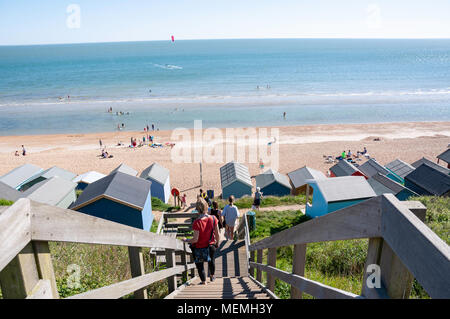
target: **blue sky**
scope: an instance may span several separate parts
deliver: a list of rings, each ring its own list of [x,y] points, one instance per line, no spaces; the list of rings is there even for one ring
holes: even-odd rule
[[[168,40],[172,34],[178,39],[264,38],[450,38],[450,0],[381,0],[377,1],[359,0],[193,0],[171,0],[167,1],[139,0],[41,0],[37,1],[11,0],[0,0],[0,45],[126,41]],[[69,28],[67,22],[73,13],[67,13],[67,9],[70,4],[76,4],[80,10],[79,19],[69,21],[79,21],[79,28]]]

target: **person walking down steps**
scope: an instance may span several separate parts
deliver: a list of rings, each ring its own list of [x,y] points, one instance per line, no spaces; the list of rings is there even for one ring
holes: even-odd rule
[[[194,233],[192,239],[184,239],[185,242],[189,243],[194,256],[194,261],[201,280],[201,285],[206,285],[206,277],[204,267],[204,262],[208,262],[208,266],[210,275],[210,280],[212,283],[215,279],[215,252],[218,246],[219,240],[219,234],[218,221],[215,216],[208,215],[208,205],[205,200],[199,196],[196,203],[196,209],[199,214],[198,218],[194,221],[192,228]]]

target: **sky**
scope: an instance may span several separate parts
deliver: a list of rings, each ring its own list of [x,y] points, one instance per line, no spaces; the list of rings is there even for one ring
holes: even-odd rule
[[[271,38],[450,38],[450,0],[444,0],[272,0],[126,0],[27,0],[0,0],[0,45],[16,45],[101,42],[168,40],[172,34],[176,40],[189,39]]]

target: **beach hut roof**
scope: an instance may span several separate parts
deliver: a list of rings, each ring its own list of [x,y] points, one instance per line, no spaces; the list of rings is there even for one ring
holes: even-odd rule
[[[2,182],[0,182],[0,199],[3,199],[11,201],[15,201],[21,197],[22,193],[18,191],[14,188]]]
[[[442,153],[437,156],[437,158],[445,162],[450,164],[450,148],[448,149]]]
[[[378,173],[385,175],[389,174],[389,171],[375,160],[371,158],[359,167],[359,169],[365,176],[370,177],[374,176]]]
[[[110,172],[110,174],[112,174],[119,171],[120,172],[128,174],[132,176],[136,176],[138,175],[138,171],[137,171],[131,167],[127,165],[122,163],[120,165]]]
[[[92,183],[100,179],[105,177],[107,175],[94,171],[90,171],[79,175],[72,180],[73,182],[80,183],[80,182],[88,184]]]
[[[323,173],[319,171],[306,166],[305,166],[298,169],[288,173],[288,175],[294,187],[294,188],[298,188],[306,184],[306,180],[311,179],[317,179],[326,178],[326,177]]]
[[[71,209],[77,209],[102,198],[108,198],[134,208],[141,210],[143,209],[149,193],[150,191],[151,182],[141,178],[136,177],[120,172],[116,172],[111,174],[88,185],[72,206]]]
[[[369,198],[377,196],[372,188],[363,176],[346,176],[342,177],[338,177],[315,180],[308,180],[308,184],[316,184],[323,196],[327,202],[331,202],[351,200]]]
[[[292,188],[289,182],[289,180],[287,176],[280,173],[271,169],[270,169],[265,172],[256,176],[255,178],[256,182],[256,186],[261,188],[261,189],[275,182],[276,182],[287,187],[288,188]]]
[[[144,170],[141,174],[140,177],[145,179],[149,178],[161,184],[165,184],[168,179],[170,175],[170,171],[164,167],[159,164],[155,162]]]
[[[340,160],[340,161],[330,168],[330,171],[334,173],[334,175],[338,177],[343,176],[349,176],[353,174],[358,171],[358,168],[357,168],[351,163],[344,159],[345,160]]]
[[[65,179],[58,176],[55,176],[37,183],[25,191],[22,196],[32,200],[51,205],[57,205],[65,197],[76,188],[77,184],[74,182]]]
[[[72,181],[77,175],[67,170],[55,166],[52,167],[42,172],[38,175],[35,177],[44,177],[42,178],[48,179],[55,176],[58,176],[67,180]]]
[[[399,159],[397,159],[385,165],[386,168],[399,176],[403,178],[415,169],[413,166]]]
[[[42,168],[32,164],[25,164],[12,170],[6,174],[0,177],[0,181],[14,188],[18,187],[42,171]]]
[[[449,175],[450,175],[450,169],[448,169],[438,164],[437,164],[430,160],[424,157],[417,161],[411,164],[411,165],[417,169],[420,165],[425,164],[439,171],[444,174]]]
[[[404,178],[410,181],[431,193],[440,196],[445,194],[450,191],[450,176],[444,173],[425,163],[423,163],[412,172]]]
[[[235,161],[231,161],[220,168],[221,185],[223,189],[224,188],[234,182],[239,181],[252,187],[252,184],[248,168],[244,165]]]
[[[380,195],[384,193],[391,193],[396,195],[407,188],[384,175],[378,173],[373,176],[366,181],[371,185],[377,195]],[[409,190],[410,192],[414,193],[413,191]]]

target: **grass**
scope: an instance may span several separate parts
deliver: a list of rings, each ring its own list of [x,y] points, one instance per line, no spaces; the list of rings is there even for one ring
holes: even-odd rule
[[[361,293],[364,265],[367,254],[368,239],[313,243],[307,245],[305,276],[310,279],[340,289],[357,294]],[[250,234],[252,243],[258,241],[275,233],[309,220],[297,211],[267,211],[265,212],[256,212],[256,228]],[[450,198],[427,196],[422,196],[409,199],[421,201],[427,208],[426,223],[438,236],[449,244],[450,225],[449,221],[450,211]],[[292,271],[293,245],[277,248],[277,268],[290,272]],[[282,299],[290,299],[290,285],[276,279],[275,294]],[[414,281],[410,298],[430,298],[424,290],[416,280]],[[263,263],[267,263],[267,250],[264,250]],[[313,297],[304,294],[305,299]],[[263,282],[267,277],[263,272]]]
[[[179,206],[173,206],[165,203],[161,200],[160,199],[155,197],[151,197],[152,203],[152,210],[157,211],[168,212],[181,210]]]
[[[307,198],[303,195],[299,195],[295,196],[291,195],[279,197],[271,196],[265,196],[262,201],[260,207],[270,207],[281,206],[305,204]],[[248,196],[240,198],[235,201],[235,205],[240,209],[252,208],[253,202],[253,198]],[[228,204],[228,200],[217,198],[215,199],[218,203],[220,209],[223,209],[226,204]]]

